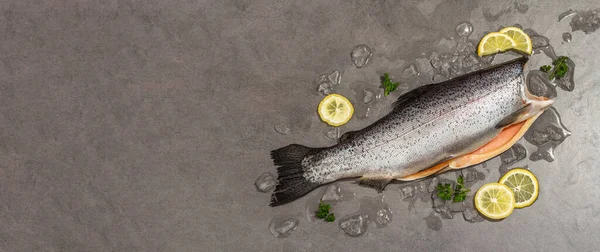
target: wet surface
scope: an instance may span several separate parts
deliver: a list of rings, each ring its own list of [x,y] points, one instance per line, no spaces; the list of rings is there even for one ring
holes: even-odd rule
[[[537,146],[537,150],[531,154],[530,159],[533,161],[537,161],[541,159],[551,162],[555,160],[554,152],[555,148],[565,140],[569,136],[572,134],[563,124],[559,114],[555,108],[552,107],[545,111],[534,123],[524,136],[525,140],[534,145]]]
[[[331,1],[104,1],[49,1],[41,5],[30,1],[2,1],[0,18],[4,32],[0,49],[0,213],[0,251],[197,251],[199,247],[209,251],[424,251],[584,251],[600,246],[599,171],[600,113],[599,33],[596,25],[598,1],[447,1]],[[312,222],[304,216],[310,202],[318,202],[327,187],[320,188],[293,203],[275,208],[268,207],[270,194],[257,191],[257,177],[266,172],[276,174],[269,151],[294,143],[315,147],[332,146],[344,132],[361,129],[388,113],[390,104],[401,94],[420,85],[436,82],[517,56],[511,53],[479,59],[472,52],[482,34],[519,23],[531,35],[535,29],[536,48],[526,71],[535,70],[562,55],[570,56],[577,69],[562,81],[537,81],[538,92],[551,95],[563,124],[557,123],[553,114],[527,137],[519,142],[526,150],[526,159],[515,149],[472,169],[441,175],[436,179],[456,181],[456,174],[464,174],[473,191],[484,183],[499,180],[503,162],[511,161],[504,168],[527,167],[540,179],[540,198],[528,208],[518,210],[501,222],[483,221],[469,205],[450,205],[436,212],[429,188],[433,179],[401,184],[390,184],[382,194],[345,180],[338,183],[356,196],[336,202],[334,209],[336,223]],[[318,119],[315,109],[326,92],[339,92],[368,109],[339,129],[327,126]],[[339,224],[358,210],[364,197],[376,198],[382,195],[394,218],[387,218],[387,210],[375,212],[384,228],[380,228],[367,216],[352,225],[361,237],[350,237]],[[397,92],[382,98],[379,77],[386,72],[402,83]],[[363,53],[351,54],[357,45],[368,45],[372,55],[366,61]],[[374,97],[372,101],[362,87],[355,93],[354,82],[363,82]],[[403,196],[406,186],[411,185],[413,196]],[[570,43],[563,39],[564,32],[572,33]],[[272,190],[269,183],[260,183],[264,190]]]

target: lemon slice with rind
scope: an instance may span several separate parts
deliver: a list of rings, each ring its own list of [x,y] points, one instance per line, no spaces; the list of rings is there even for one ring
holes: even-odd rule
[[[518,44],[508,35],[503,33],[497,32],[491,32],[482,38],[479,44],[477,51],[478,56],[484,56],[506,51],[515,48]]]
[[[513,191],[506,185],[498,183],[489,183],[482,186],[475,195],[474,202],[476,209],[484,216],[491,219],[503,219],[509,216],[513,212],[515,205],[515,199]]]
[[[522,29],[515,27],[507,27],[503,29],[498,32],[505,34],[509,36],[516,42],[516,46],[514,48],[515,50],[520,51],[527,54],[527,55],[531,55],[532,53],[532,42],[530,38]]]
[[[341,95],[337,94],[330,94],[323,99],[320,103],[318,107],[318,112],[321,119],[328,124],[332,126],[340,126],[348,122],[351,118],[353,114],[354,110],[353,106],[349,100],[345,97]]]
[[[516,168],[511,170],[507,173],[500,179],[499,183],[506,185],[514,192],[515,198],[515,208],[523,208],[529,206],[534,203],[538,196],[539,192],[539,186],[538,181],[534,174],[529,171],[525,169],[520,168]]]

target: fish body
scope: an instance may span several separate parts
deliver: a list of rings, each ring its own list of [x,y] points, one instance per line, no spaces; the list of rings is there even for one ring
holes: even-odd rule
[[[299,145],[291,145],[272,152],[274,163],[279,166],[278,171],[280,183],[272,196],[271,205],[276,206],[292,201],[319,186],[339,179],[360,176],[366,183],[383,188],[391,179],[408,180],[410,176],[436,166],[457,158],[473,153],[495,139],[506,127],[526,120],[540,114],[551,102],[531,96],[525,89],[523,68],[528,59],[524,57],[440,83],[427,85],[415,89],[399,97],[392,111],[381,119],[361,130],[344,134],[337,145],[325,148],[310,148]]]

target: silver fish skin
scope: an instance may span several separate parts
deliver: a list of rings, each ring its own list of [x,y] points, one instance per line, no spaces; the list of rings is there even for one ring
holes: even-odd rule
[[[327,148],[310,148],[299,145],[291,145],[271,152],[274,163],[279,166],[278,171],[280,183],[271,199],[271,206],[285,204],[309,192],[320,185],[344,178],[361,176],[372,177],[399,178],[413,174],[447,160],[467,154],[476,150],[489,142],[501,132],[502,128],[496,127],[500,122],[525,106],[529,100],[525,90],[523,70],[528,58],[523,57],[517,59],[440,83],[427,85],[415,89],[401,96],[390,113],[364,129],[346,134],[338,144]]]

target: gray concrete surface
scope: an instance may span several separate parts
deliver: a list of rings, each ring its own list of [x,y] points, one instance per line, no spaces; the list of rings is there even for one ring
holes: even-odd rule
[[[513,1],[188,1],[93,1],[53,0],[49,1],[9,0],[0,2],[0,228],[0,251],[443,251],[595,251],[600,245],[600,177],[599,78],[599,31],[588,35],[574,31],[572,43],[560,44],[562,32],[571,31],[567,21],[557,23],[558,14],[568,9],[581,10],[600,7],[598,1],[519,1],[530,6],[526,13],[510,10],[491,23],[482,16],[486,7],[495,14],[512,5]],[[342,85],[361,80],[376,85],[380,71],[398,71],[400,62],[428,57],[442,37],[453,34],[455,25],[466,20],[473,22],[475,39],[485,32],[517,23],[549,37],[559,55],[569,55],[577,64],[575,91],[560,91],[555,105],[573,134],[557,148],[555,163],[524,161],[539,178],[542,189],[538,202],[500,222],[466,223],[460,216],[444,221],[440,231],[429,230],[422,219],[432,211],[427,203],[419,203],[410,211],[393,184],[384,194],[395,216],[388,228],[370,228],[367,235],[357,238],[346,237],[335,224],[310,224],[303,216],[307,199],[318,192],[279,208],[268,208],[269,195],[256,192],[253,183],[260,173],[274,170],[268,151],[294,142],[317,147],[334,144],[323,136],[327,129],[315,114],[315,106],[321,98],[312,82],[320,74],[337,69],[343,70]],[[272,217],[281,214],[299,215],[300,226],[289,238],[277,239],[266,228]],[[349,55],[355,45],[364,43],[377,50],[370,65],[359,71],[352,66]],[[386,113],[384,108],[365,120],[352,120],[342,131],[362,128]],[[275,123],[289,123],[291,134],[281,135],[272,130]],[[497,180],[497,158],[490,163],[489,181]],[[357,199],[339,207],[347,213],[357,209]],[[377,195],[373,190],[351,187],[358,195]]]

